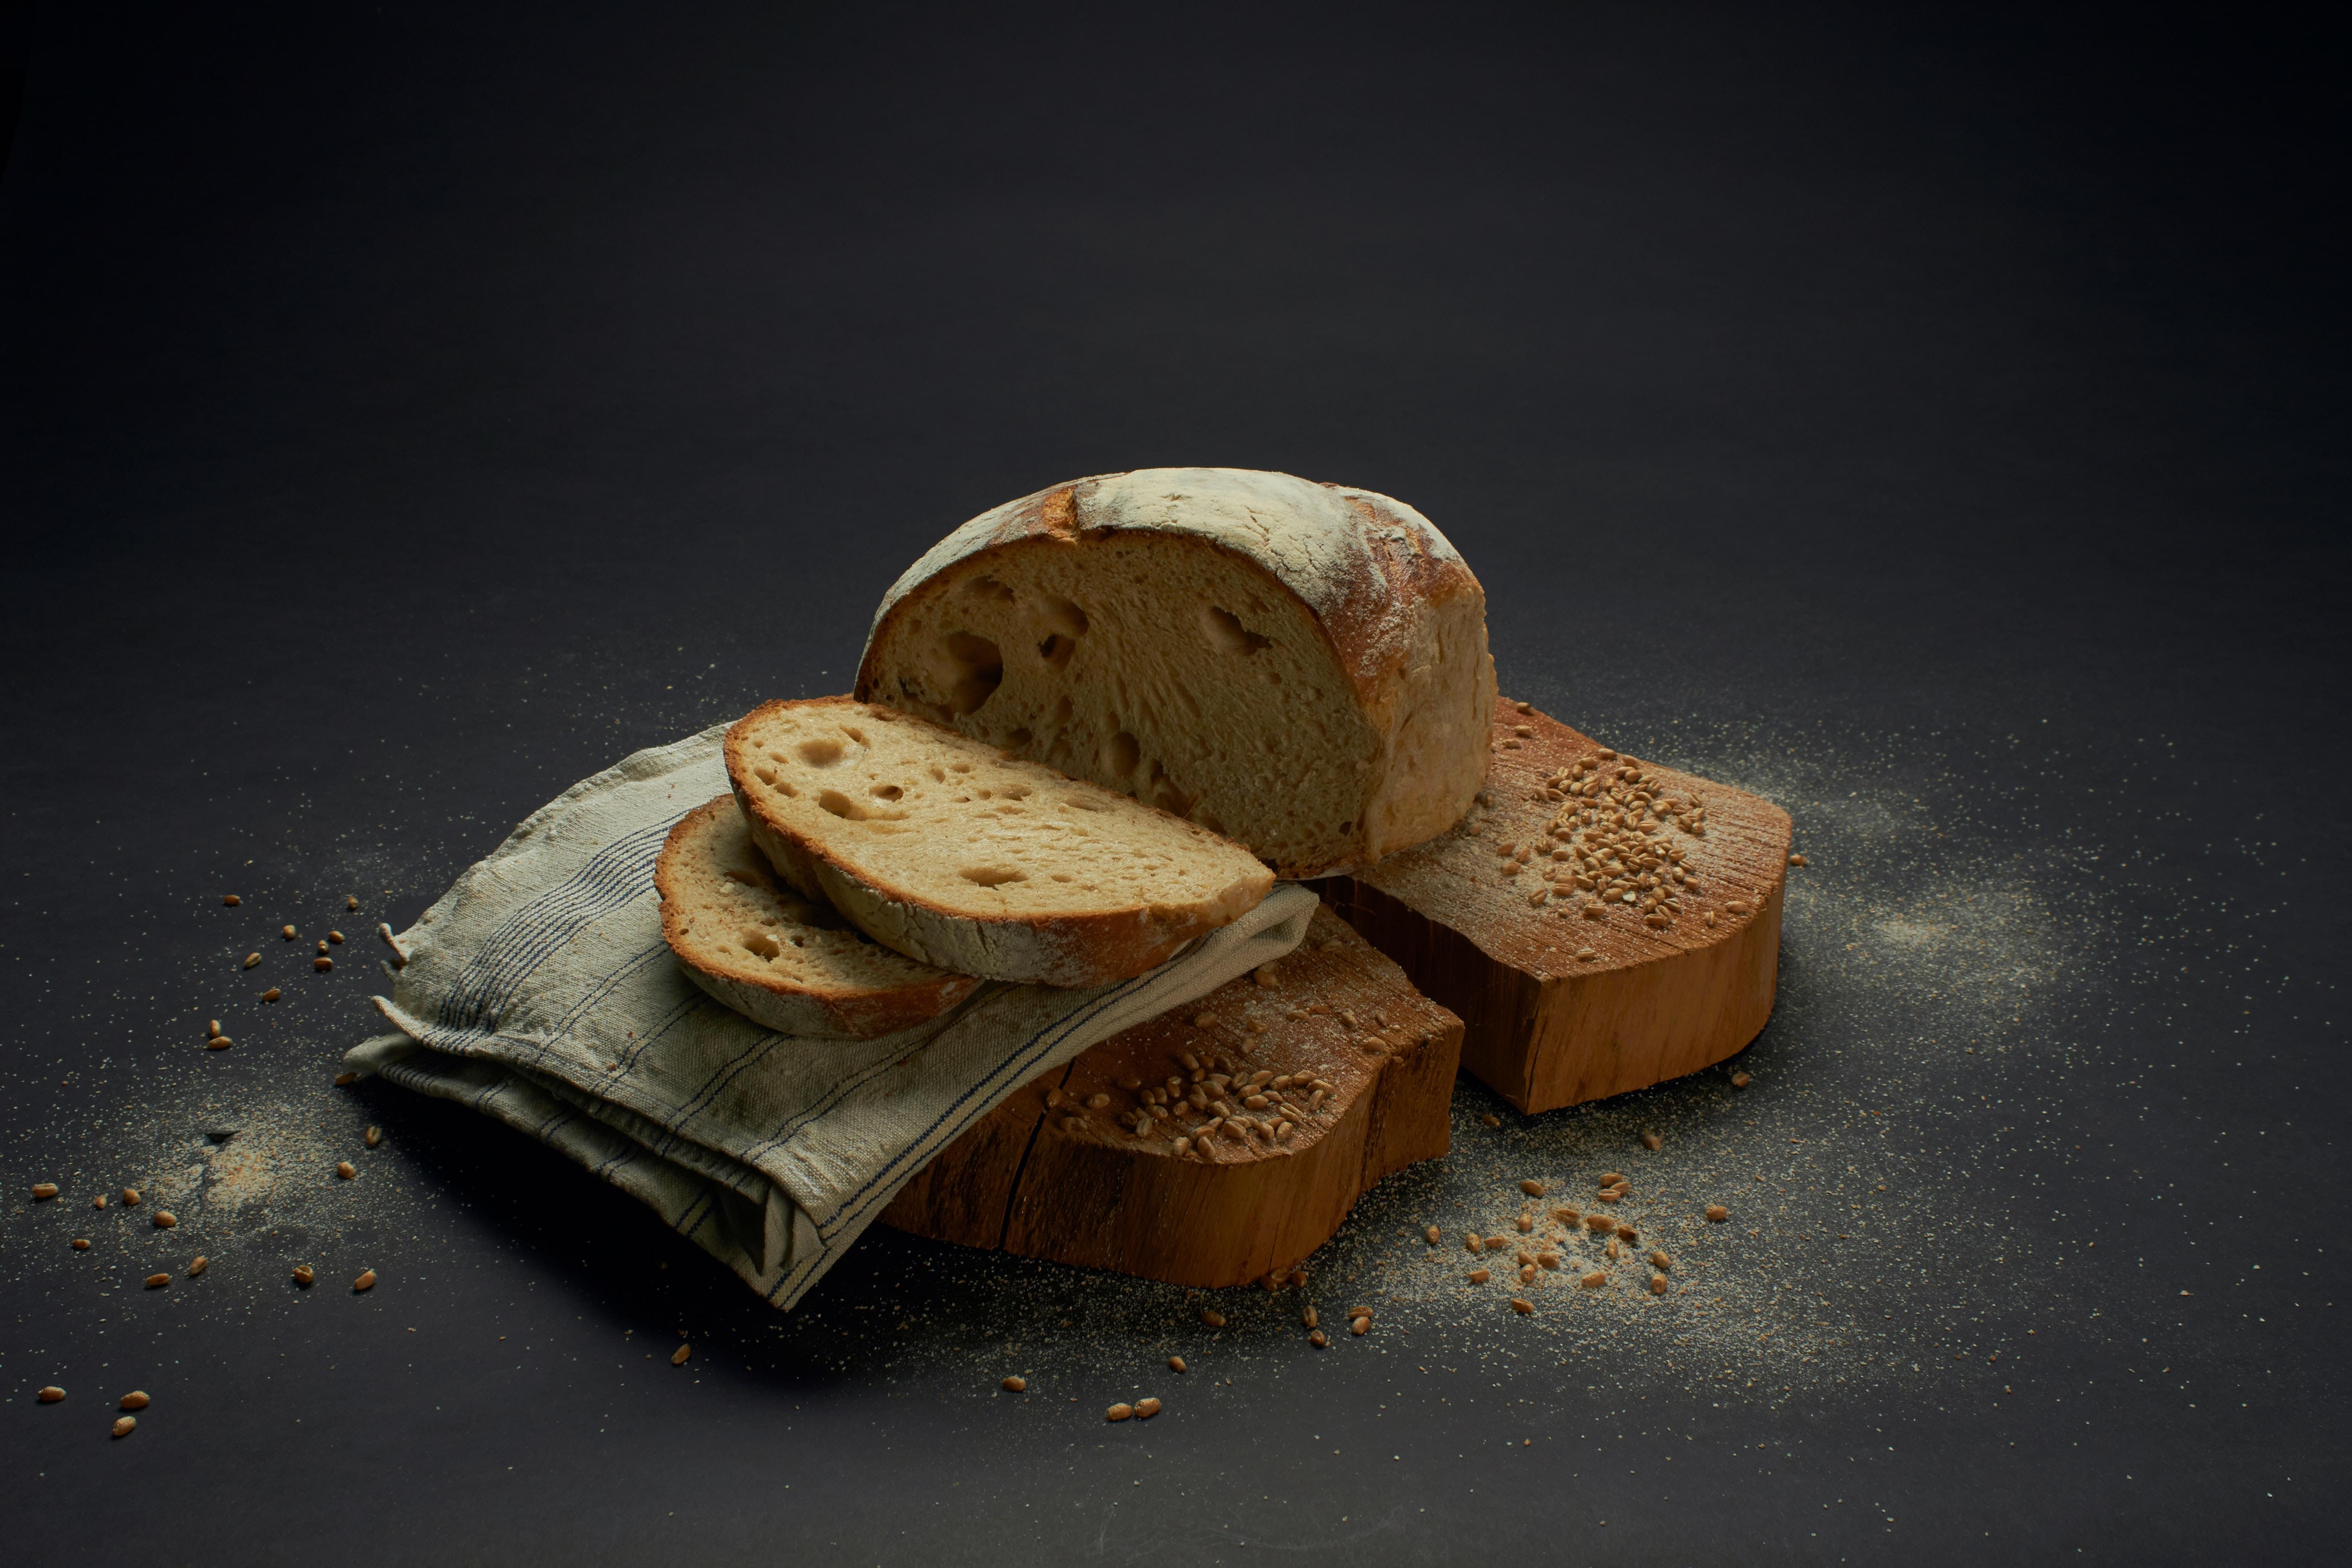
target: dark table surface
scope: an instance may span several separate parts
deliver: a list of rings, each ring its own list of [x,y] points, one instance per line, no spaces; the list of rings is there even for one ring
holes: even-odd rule
[[[2037,13],[1612,7],[1381,12],[640,8],[51,6],[33,21],[23,118],[0,195],[0,714],[8,880],[0,955],[0,1535],[18,1561],[2316,1561],[2346,1550],[2344,890],[2344,37],[2291,23],[2070,22]],[[1311,1268],[1314,1295],[1379,1301],[1376,1332],[1312,1353],[1287,1300],[1233,1293],[1224,1335],[1194,1324],[1182,1292],[875,1235],[787,1317],[560,1157],[464,1110],[328,1082],[381,985],[363,933],[405,923],[513,822],[583,774],[772,697],[843,689],[879,591],[934,537],[995,501],[1089,471],[1191,462],[1271,468],[1383,489],[1423,509],[1483,576],[1503,689],[1634,752],[1772,795],[1799,826],[1779,1013],[1741,1064],[1606,1106],[1519,1119],[1465,1079],[1452,1156],[1380,1189]],[[1655,1182],[1756,1216],[1689,1241],[1699,1293],[1511,1319],[1419,1243],[1421,1222],[1475,1223],[1519,1170],[1584,1171],[1664,1129]],[[320,976],[278,924],[354,936]],[[1107,1402],[1165,1396],[1156,1422],[1106,1426]],[[119,1394],[153,1394],[132,1437],[107,1436]]]

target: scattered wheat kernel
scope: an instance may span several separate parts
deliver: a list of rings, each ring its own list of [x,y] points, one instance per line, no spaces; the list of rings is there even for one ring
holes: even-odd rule
[[[1498,1234],[1490,1236],[1485,1241],[1486,1249],[1489,1251],[1504,1251],[1510,1245],[1504,1236]]]
[[[1202,1323],[1213,1329],[1221,1329],[1226,1325],[1226,1319],[1222,1313],[1212,1308],[1202,1308],[1199,1315]]]
[[[249,952],[242,962],[242,967],[248,970],[258,965],[261,961],[261,955],[258,952]]]
[[[104,1194],[98,1194],[93,1201],[93,1206],[102,1210],[108,1206],[108,1200]]]
[[[1368,1317],[1359,1317],[1350,1320],[1350,1333],[1356,1335],[1362,1335],[1369,1332],[1372,1321]]]
[[[329,944],[322,939],[316,942],[316,951],[322,955],[326,953]]]
[[[266,1003],[274,1003],[279,1000],[281,996],[280,989],[273,986],[265,991],[262,994],[260,999]]]
[[[1588,946],[1580,950],[1576,956],[1580,961],[1588,962],[1597,961],[1599,955],[1595,950]]]
[[[331,971],[333,967],[333,961],[330,957],[320,956],[312,960],[314,971],[322,973]]]
[[[125,1394],[119,1403],[119,1408],[128,1411],[136,1411],[147,1408],[152,1402],[150,1397],[145,1392],[135,1390]]]
[[[1099,1091],[1087,1097],[1086,1103],[1087,1108],[1097,1110],[1104,1109],[1109,1105],[1110,1098],[1108,1093]]]
[[[202,1275],[208,1268],[208,1258],[203,1255],[199,1255],[193,1259],[186,1271],[187,1275],[191,1278]]]
[[[294,940],[297,935],[296,928],[291,924],[286,924],[281,929],[281,937],[286,940]]]
[[[1471,1233],[1465,1238],[1466,1249],[1473,1253],[1482,1252],[1485,1245],[1484,1238],[1475,1233]]]
[[[1788,859],[1788,864],[1792,867],[1802,867],[1807,864],[1805,856],[1801,853],[1792,853]]]
[[[337,1075],[333,1081],[335,1087],[346,1087],[357,1081],[359,1075],[355,1072],[347,1071]]]
[[[1587,1215],[1584,1222],[1588,1229],[1596,1233],[1609,1232],[1614,1228],[1614,1222],[1610,1216],[1597,1213]]]
[[[1709,1222],[1719,1223],[1727,1221],[1728,1217],[1727,1209],[1722,1205],[1709,1205],[1706,1210],[1706,1217]]]
[[[1654,1273],[1649,1279],[1648,1289],[1653,1295],[1662,1296],[1667,1292],[1668,1283],[1665,1275]]]
[[[1112,1404],[1107,1410],[1107,1419],[1111,1422],[1119,1422],[1129,1420],[1134,1414],[1133,1408],[1125,1402]]]
[[[1654,1131],[1644,1131],[1640,1136],[1640,1141],[1645,1149],[1654,1152],[1661,1150],[1663,1142],[1661,1136]]]
[[[691,1356],[692,1349],[690,1342],[682,1342],[674,1352],[670,1359],[671,1365],[677,1366],[685,1364]]]
[[[1544,1251],[1536,1255],[1535,1262],[1546,1270],[1556,1270],[1559,1268],[1560,1258],[1557,1252]]]
[[[1667,1270],[1671,1266],[1670,1257],[1661,1249],[1654,1249],[1648,1255],[1647,1259],[1653,1267],[1662,1272]]]
[[[59,1189],[56,1184],[44,1182],[36,1184],[31,1187],[31,1196],[37,1201],[44,1201],[55,1198],[58,1194]]]
[[[1619,1188],[1612,1188],[1602,1191],[1597,1194],[1599,1201],[1612,1204],[1619,1202],[1624,1194],[1626,1189]]]
[[[1171,1371],[1180,1373],[1185,1373],[1188,1369],[1183,1358],[1180,1355],[1171,1355],[1168,1360],[1167,1363]]]
[[[363,1292],[373,1289],[376,1282],[377,1278],[373,1268],[362,1271],[352,1282],[352,1289],[356,1292]]]
[[[1532,1179],[1524,1179],[1519,1184],[1519,1189],[1528,1195],[1538,1198],[1543,1195],[1545,1189],[1542,1181]]]
[[[216,1035],[207,1038],[205,1044],[206,1050],[224,1050],[231,1047],[233,1044],[232,1038],[225,1035]]]
[[[1612,1261],[1622,1257],[1621,1243],[1613,1237],[1608,1241],[1604,1250],[1606,1257]]]
[[[160,1289],[170,1284],[171,1275],[160,1272],[147,1276],[144,1286],[148,1289]]]
[[[1518,1315],[1530,1315],[1534,1310],[1532,1301],[1520,1298],[1513,1298],[1510,1302],[1513,1309]]]
[[[89,1250],[90,1244],[88,1237],[75,1237],[70,1244],[74,1250]]]
[[[1214,1027],[1219,1021],[1213,1013],[1204,1012],[1195,1016],[1192,1021],[1193,1026],[1205,1029]]]
[[[1526,1285],[1533,1282],[1537,1273],[1535,1267],[1530,1263],[1520,1268],[1517,1276],[1520,1283]]]
[[[137,1189],[125,1187],[121,1194],[121,1200],[126,1206],[135,1206],[141,1202],[141,1194]]]
[[[158,1210],[152,1217],[152,1225],[159,1228],[173,1228],[177,1223],[175,1215],[166,1210]]]
[[[1748,1085],[1751,1080],[1750,1075],[1744,1070],[1735,1072],[1731,1075],[1730,1081],[1734,1089],[1743,1089]]]
[[[357,1173],[356,1168],[348,1161],[339,1163],[335,1168],[336,1173],[341,1179],[349,1180],[355,1178]]]
[[[1580,1283],[1585,1288],[1597,1289],[1606,1284],[1608,1276],[1605,1271],[1597,1268],[1581,1276]]]
[[[299,1286],[309,1288],[314,1281],[315,1275],[312,1268],[307,1264],[299,1264],[292,1270],[292,1279]]]
[[[357,910],[360,907],[360,902],[356,897],[347,895],[346,905],[348,910]]]
[[[1017,1394],[1025,1392],[1027,1385],[1025,1379],[1017,1375],[1009,1375],[1001,1380],[1001,1386],[1003,1391]]]
[[[339,931],[331,930],[327,939],[329,942],[335,944],[342,944],[345,941],[343,934]]]
[[[1471,1284],[1485,1284],[1491,1279],[1491,1270],[1482,1268],[1468,1271],[1467,1279]]]
[[[1294,1268],[1287,1275],[1287,1283],[1294,1288],[1304,1288],[1307,1282],[1307,1278],[1303,1269]]]
[[[1307,1337],[1310,1345],[1319,1350],[1328,1346],[1328,1341],[1327,1334],[1321,1330],[1318,1329],[1311,1331]]]
[[[56,1385],[47,1385],[39,1390],[37,1396],[38,1402],[45,1404],[58,1403],[65,1398],[65,1390]]]
[[[372,1125],[367,1127],[363,1134],[363,1141],[366,1146],[372,1148],[379,1146],[383,1136],[380,1127]]]
[[[238,907],[241,903],[241,897],[234,892],[223,896],[223,904],[227,907]]]
[[[1615,1234],[1619,1239],[1630,1243],[1639,1241],[1638,1234],[1634,1227],[1627,1225],[1621,1224],[1616,1226]]]
[[[1556,1221],[1572,1226],[1581,1222],[1581,1213],[1574,1207],[1559,1207],[1551,1210],[1551,1218]]]
[[[1155,1397],[1147,1397],[1135,1404],[1135,1414],[1139,1418],[1147,1419],[1159,1414],[1162,1407],[1160,1401]]]
[[[112,1424],[111,1436],[116,1438],[126,1436],[135,1430],[137,1423],[135,1417],[129,1415],[123,1415],[117,1418]]]
[[[1438,1245],[1441,1239],[1441,1232],[1438,1226],[1433,1225],[1427,1227],[1424,1233],[1424,1237],[1427,1244],[1433,1246]]]
[[[1490,1128],[1498,1128],[1502,1125],[1499,1117],[1491,1113],[1481,1114],[1480,1120],[1483,1124]]]

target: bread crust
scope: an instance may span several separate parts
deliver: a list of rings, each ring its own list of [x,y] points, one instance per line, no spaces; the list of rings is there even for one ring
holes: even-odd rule
[[[685,922],[685,847],[712,826],[719,815],[738,809],[732,795],[721,795],[690,812],[673,827],[657,859],[655,876],[664,937],[688,977],[724,1005],[782,1033],[819,1037],[872,1038],[922,1023],[963,1001],[981,984],[974,976],[942,971],[889,987],[807,985],[784,979],[747,958],[736,963],[709,943],[695,942]]]
[[[835,710],[872,721],[919,726],[969,745],[969,740],[916,716],[838,696],[765,702],[729,730],[724,749],[730,781],[757,844],[784,879],[805,896],[825,900],[875,941],[921,962],[982,977],[1075,987],[1106,984],[1140,974],[1172,958],[1186,943],[1237,919],[1271,891],[1271,876],[1235,901],[1182,905],[1146,904],[1094,913],[1048,914],[981,921],[908,889],[851,875],[819,841],[795,829],[756,780],[751,739],[765,722],[789,710]],[[1138,801],[1133,806],[1163,817],[1190,835],[1207,831]]]
[[[1433,838],[1457,822],[1479,786],[1496,683],[1486,639],[1483,588],[1449,541],[1412,507],[1376,492],[1265,471],[1214,468],[1158,468],[1095,476],[1049,487],[972,518],[923,554],[887,592],[873,619],[854,691],[863,700],[876,698],[892,636],[922,608],[950,590],[977,561],[1022,548],[1073,548],[1085,540],[1130,532],[1184,537],[1250,567],[1302,604],[1381,747],[1346,848],[1313,864],[1276,864],[1283,877],[1319,877]],[[1468,677],[1468,701],[1435,713],[1415,700],[1447,674]]]

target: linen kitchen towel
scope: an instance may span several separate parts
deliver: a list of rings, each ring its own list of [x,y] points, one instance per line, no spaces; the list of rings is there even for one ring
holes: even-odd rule
[[[1318,900],[1304,887],[1280,884],[1255,910],[1140,977],[1087,990],[992,983],[942,1016],[889,1037],[860,1041],[784,1036],[730,1011],[684,977],[661,934],[653,868],[672,825],[727,788],[720,725],[674,744],[637,752],[541,808],[403,933],[381,932],[394,952],[392,995],[373,1000],[394,1029],[347,1052],[346,1068],[478,1109],[550,1144],[643,1201],[782,1309],[797,1300],[879,1213],[908,1178],[1014,1090],[1108,1036],[1192,1000],[1297,946]]]

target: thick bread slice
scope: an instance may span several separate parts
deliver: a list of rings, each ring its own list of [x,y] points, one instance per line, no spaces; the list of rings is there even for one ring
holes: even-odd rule
[[[1329,912],[1318,909],[1305,943],[1256,975],[1242,975],[1196,1003],[1113,1036],[1013,1096],[939,1154],[900,1191],[881,1216],[886,1224],[929,1237],[1193,1286],[1232,1286],[1298,1263],[1331,1236],[1364,1191],[1412,1163],[1445,1154],[1462,1022],[1413,990],[1399,969]]]
[[[811,903],[778,883],[772,868],[752,843],[749,826],[732,796],[720,796],[690,813],[671,830],[655,869],[665,938],[690,978],[722,1004],[773,1029],[801,1036],[869,1038],[924,1022],[970,995],[981,982],[910,960],[849,928],[831,909]]]
[[[1053,487],[972,519],[924,555],[892,587],[876,614],[856,691],[1185,816],[1242,842],[1286,877],[1311,876],[1376,859],[1450,829],[1480,785],[1495,689],[1480,585],[1445,538],[1411,506],[1372,492],[1240,468],[1160,468],[1097,477]]]
[[[730,729],[724,748],[730,780],[758,843],[785,879],[806,895],[824,898],[875,940],[927,963],[988,978],[1079,986],[1126,979],[1157,966],[1186,943],[1252,910],[1271,890],[1273,877],[1246,849],[1166,813],[1032,763],[1009,760],[995,749],[920,719],[842,697],[767,703]]]
[[[1787,813],[1756,795],[1618,753],[1522,703],[1498,711],[1486,793],[1460,828],[1326,888],[1326,900],[1409,973],[1416,987],[1465,1019],[1462,1066],[1528,1113],[1612,1096],[1698,1070],[1744,1049],[1765,1026],[1772,1010],[1792,824]]]

